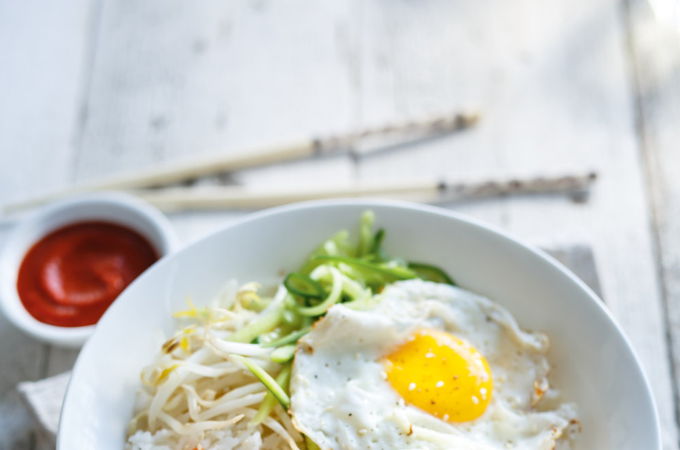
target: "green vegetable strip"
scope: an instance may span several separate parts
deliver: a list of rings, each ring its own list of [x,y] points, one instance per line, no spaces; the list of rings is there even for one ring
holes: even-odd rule
[[[371,247],[369,253],[374,259],[379,260],[385,259],[382,253],[382,248],[381,248],[385,233],[385,230],[381,228],[375,234],[373,238]]]
[[[283,283],[287,290],[292,294],[305,298],[309,298],[320,299],[326,297],[326,292],[320,284],[306,275],[301,273],[294,272],[287,275]]]
[[[307,326],[299,330],[297,330],[287,335],[269,342],[260,345],[263,347],[277,347],[285,345],[290,344],[296,343],[299,339],[310,331],[311,327]]]
[[[317,252],[320,254],[350,254],[353,250],[351,245],[349,242],[349,238],[350,236],[348,230],[341,230],[324,243],[321,247]]]
[[[282,386],[274,378],[258,365],[254,363],[248,358],[238,355],[232,355],[229,357],[241,363],[257,378],[258,378],[269,391],[279,402],[286,410],[290,404],[290,398]]]
[[[363,288],[361,284],[357,282],[346,276],[343,276],[343,292],[351,298],[350,302],[362,299],[371,296],[371,290]]]
[[[251,425],[256,426],[262,422],[270,415],[271,411],[274,407],[277,400],[271,392],[268,392],[260,405],[256,414],[251,421]],[[291,365],[285,365],[276,377],[276,382],[285,390],[287,390],[291,374]]]
[[[449,284],[452,285],[456,285],[455,281],[444,271],[439,267],[423,263],[415,262],[408,262],[408,268],[412,270],[421,278],[431,281]]]
[[[271,353],[270,358],[273,361],[279,363],[285,363],[293,359],[296,348],[296,345],[292,344],[278,347]]]
[[[363,256],[369,253],[373,242],[372,235],[372,230],[375,219],[375,215],[372,211],[368,210],[363,213],[360,220],[359,239],[359,243],[357,252],[357,256]]]
[[[337,233],[327,240],[310,254],[307,260],[299,270],[299,273],[310,274],[319,263],[314,261],[313,260],[315,256],[322,255],[346,255],[353,256],[356,250],[349,242],[349,231],[343,230]]]
[[[259,336],[273,330],[280,323],[283,318],[284,305],[281,304],[269,311],[264,312],[249,324],[235,332],[227,339],[236,342],[250,342]]]
[[[315,258],[316,260],[321,261],[337,262],[346,264],[352,267],[364,269],[398,280],[417,278],[417,275],[412,271],[407,268],[395,266],[390,267],[369,262],[361,259],[341,256],[320,255]]]
[[[253,418],[250,423],[251,426],[256,426],[263,422],[270,414],[275,405],[277,401],[275,397],[268,391],[260,405],[256,414]]]
[[[325,313],[331,306],[339,301],[341,297],[343,284],[343,275],[336,269],[332,268],[331,271],[333,278],[333,283],[331,292],[325,300],[319,304],[311,307],[298,307],[297,311],[302,315],[307,316],[316,316]]]

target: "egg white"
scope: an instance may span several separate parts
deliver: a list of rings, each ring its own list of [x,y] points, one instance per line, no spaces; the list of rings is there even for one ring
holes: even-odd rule
[[[300,341],[294,364],[291,382],[291,413],[295,426],[323,449],[434,448],[553,450],[560,436],[567,435],[576,416],[574,405],[561,402],[556,391],[549,389],[547,377],[550,366],[545,355],[550,345],[545,334],[522,331],[508,311],[487,299],[455,287],[416,280],[394,283],[377,297],[375,306],[367,310],[355,310],[343,305],[335,305],[307,336]],[[470,343],[487,359],[493,375],[494,390],[491,402],[483,415],[475,421],[459,423],[446,422],[404,402],[387,381],[381,358],[404,342],[415,330],[433,328],[448,332]],[[560,439],[560,448],[569,448],[569,439]]]

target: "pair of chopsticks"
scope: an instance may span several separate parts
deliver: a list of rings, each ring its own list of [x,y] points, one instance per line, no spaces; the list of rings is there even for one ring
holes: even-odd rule
[[[135,192],[139,197],[165,211],[178,211],[191,209],[208,210],[216,210],[234,208],[261,208],[308,200],[350,197],[385,197],[429,203],[448,202],[478,199],[508,195],[539,194],[571,194],[579,196],[587,192],[590,185],[596,178],[596,172],[588,172],[584,174],[542,177],[495,179],[452,182],[444,180],[415,180],[386,183],[360,183],[331,186],[313,189],[302,187],[296,187],[272,190],[240,187],[208,187],[192,189],[181,188],[156,191]]]
[[[6,213],[32,207],[73,194],[95,191],[125,189],[165,210],[241,208],[254,208],[277,205],[302,200],[338,197],[386,196],[431,202],[443,200],[526,193],[585,191],[594,178],[593,174],[525,179],[491,180],[468,183],[450,183],[443,180],[432,180],[376,184],[351,184],[333,187],[265,190],[240,187],[225,187],[203,188],[178,187],[160,190],[141,190],[150,187],[159,186],[208,175],[312,157],[337,154],[361,155],[385,148],[384,142],[410,142],[467,129],[475,125],[479,119],[478,114],[464,112],[362,129],[357,131],[311,138],[288,144],[190,160],[80,185],[67,189],[5,206]],[[383,141],[383,146],[362,147],[366,142]]]

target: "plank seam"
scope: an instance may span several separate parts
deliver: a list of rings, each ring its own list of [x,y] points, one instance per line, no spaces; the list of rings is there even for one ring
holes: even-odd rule
[[[624,41],[629,70],[629,76],[634,115],[634,127],[636,132],[639,157],[642,168],[645,194],[648,200],[647,205],[651,219],[649,225],[653,243],[652,248],[655,266],[654,270],[662,301],[663,321],[664,328],[663,332],[666,342],[666,350],[669,363],[673,401],[673,409],[676,429],[680,429],[680,394],[677,382],[678,371],[674,361],[674,347],[669,316],[669,294],[666,284],[667,278],[666,273],[661,263],[662,248],[661,237],[658,226],[660,214],[659,209],[659,204],[654,183],[654,174],[658,163],[649,149],[649,138],[643,101],[643,92],[641,76],[638,67],[639,56],[634,43],[635,28],[633,22],[633,12],[636,0],[624,0],[621,4],[621,13],[625,37]],[[680,437],[676,443],[676,448],[680,446]]]
[[[70,173],[69,180],[72,184],[77,178],[77,167],[83,150],[82,147],[88,114],[88,107],[94,73],[94,69],[104,8],[103,4],[105,0],[94,0],[90,20],[91,24],[87,33],[90,38],[88,47],[83,57],[85,61],[83,65],[83,81],[79,96],[80,97],[77,121],[74,137],[72,157],[70,168]]]

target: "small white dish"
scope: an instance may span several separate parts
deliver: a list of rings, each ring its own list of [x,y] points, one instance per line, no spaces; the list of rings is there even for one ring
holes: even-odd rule
[[[378,226],[386,229],[385,247],[389,254],[438,265],[451,274],[462,287],[489,297],[506,307],[524,328],[545,331],[553,344],[548,356],[552,364],[551,379],[568,400],[576,403],[583,428],[573,449],[661,450],[658,418],[649,386],[630,344],[596,295],[569,271],[550,257],[493,228],[442,209],[400,202],[353,200],[335,200],[291,205],[254,214],[182,249],[154,266],[133,282],[101,319],[95,333],[82,350],[75,366],[62,410],[57,450],[87,449],[116,450],[124,448],[127,425],[132,417],[140,370],[152,362],[165,338],[174,332],[176,324],[170,314],[186,306],[188,296],[198,305],[207,303],[230,278],[243,282],[281,278],[281,270],[294,270],[321,241],[341,229],[354,229],[361,213],[368,208],[375,212]]]
[[[21,330],[36,338],[51,344],[68,347],[77,347],[83,344],[95,329],[95,325],[76,327],[61,327],[47,324],[39,321],[29,314],[24,307],[17,291],[17,278],[19,268],[27,251],[44,236],[55,229],[77,222],[94,220],[110,222],[128,227],[138,232],[149,241],[161,257],[165,256],[174,251],[177,245],[177,240],[173,229],[166,217],[153,207],[128,194],[106,192],[77,196],[50,204],[30,214],[20,221],[10,233],[0,256],[0,307],[7,318]]]

